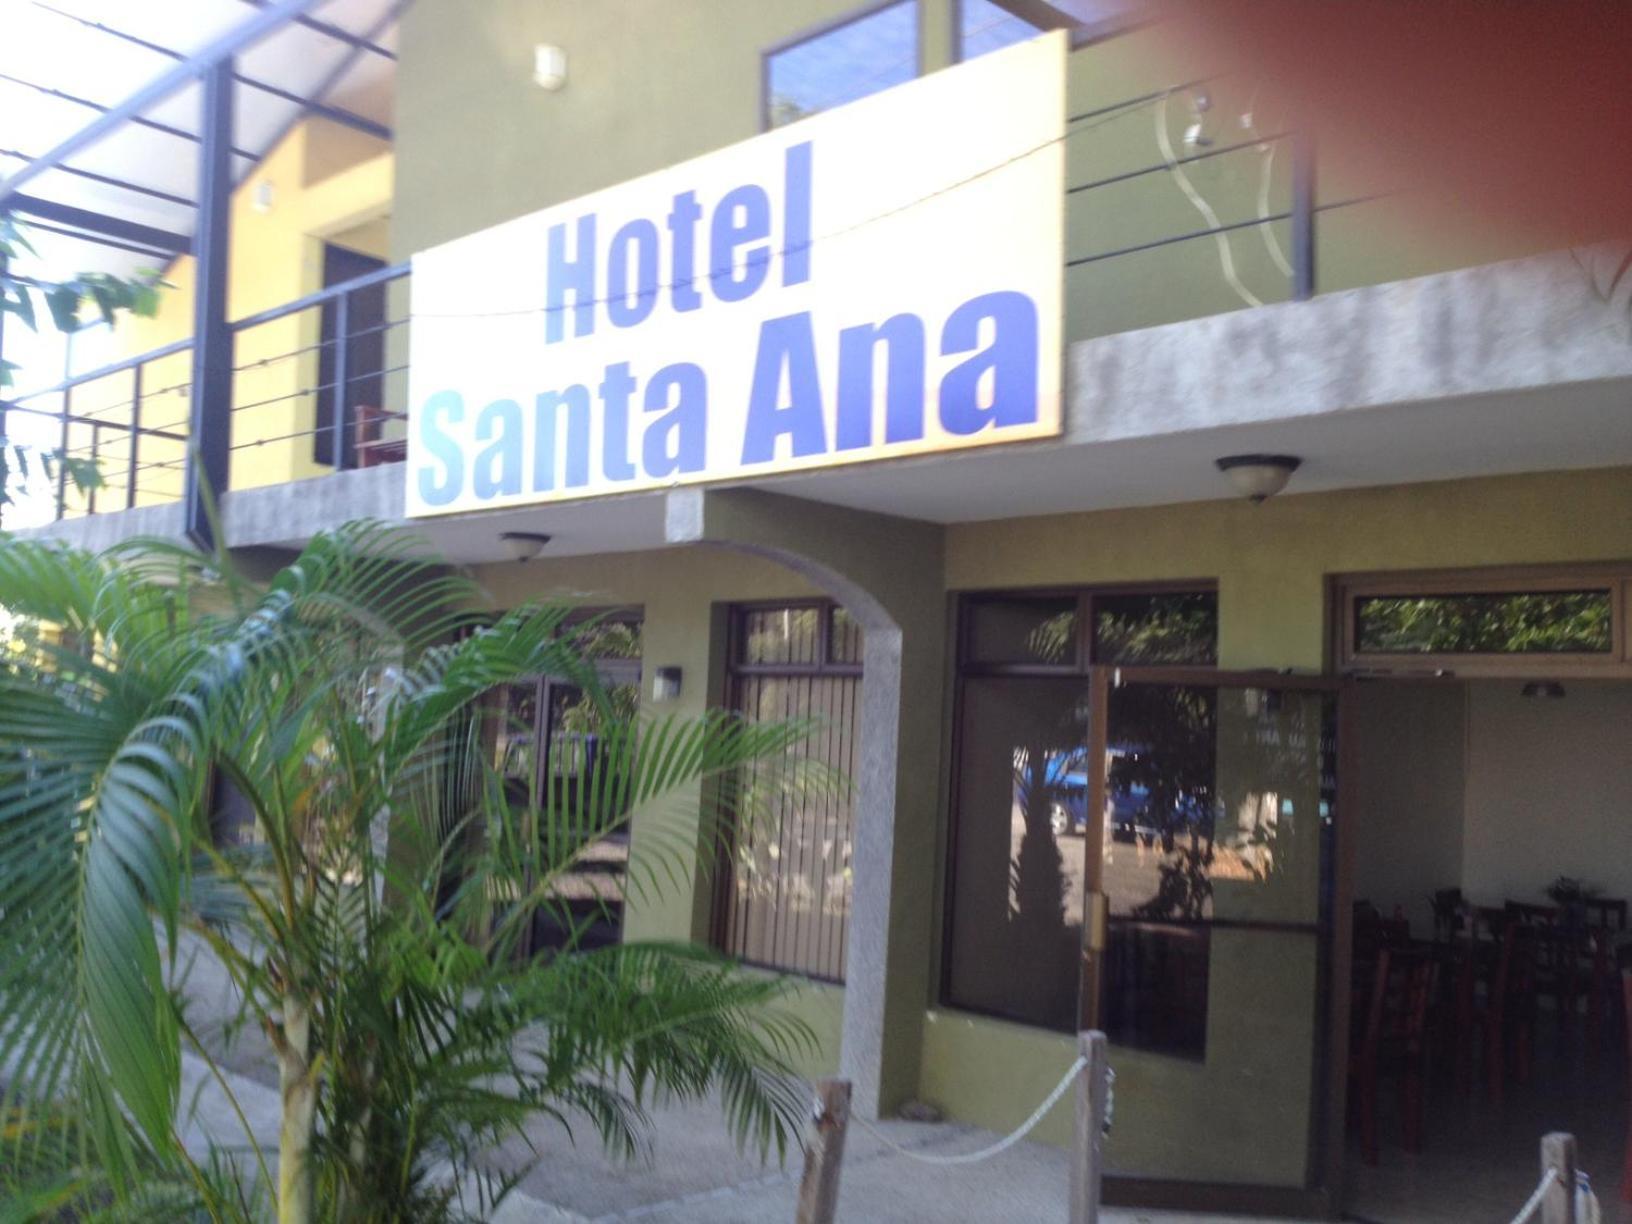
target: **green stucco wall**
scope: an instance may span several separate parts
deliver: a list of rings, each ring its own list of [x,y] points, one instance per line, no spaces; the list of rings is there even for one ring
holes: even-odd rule
[[[1190,579],[1216,580],[1220,596],[1221,663],[1228,667],[1324,667],[1330,576],[1362,571],[1626,560],[1632,557],[1632,469],[1608,469],[1414,485],[1278,498],[1259,506],[1231,501],[951,526],[944,531],[945,591]],[[1208,1059],[1201,1063],[1117,1049],[1118,1120],[1108,1157],[1117,1171],[1284,1185],[1300,1184],[1305,1174],[1315,1015],[1312,947],[1305,942],[1268,955],[1261,938],[1239,948],[1217,947],[1215,965],[1230,961],[1230,998],[1213,995]],[[479,567],[478,577],[502,606],[527,598],[566,597],[591,605],[632,604],[645,608],[647,666],[679,664],[686,670],[681,708],[702,710],[724,663],[716,622],[723,601],[800,597],[815,593],[805,578],[768,561],[700,545],[657,551]],[[1004,1130],[1020,1122],[1069,1064],[1074,1052],[1069,1039],[936,1006],[939,899],[915,893],[924,921],[907,924],[927,983],[917,1094],[960,1118]],[[706,937],[706,883],[689,893],[679,887],[631,904],[626,928],[632,937]],[[805,1069],[828,1072],[836,1065],[843,991],[813,985],[791,1002],[820,1037]],[[945,710],[925,710],[922,722],[941,728],[940,748],[916,740],[899,768],[932,781],[944,813]],[[1041,1138],[1062,1143],[1069,1137],[1070,1108],[1063,1104],[1043,1123]],[[940,885],[946,829],[942,816],[933,879]]]
[[[709,0],[707,5],[630,0],[447,0],[411,7],[403,18],[396,109],[397,186],[391,238],[395,258],[750,137],[759,131],[761,50],[860,9],[852,0]],[[1169,29],[1157,23],[1074,51],[1069,58],[1068,114],[1090,116],[1068,126],[1066,182],[1077,187],[1160,165],[1159,120],[1177,157],[1284,132],[1296,119],[1282,100],[1268,95],[1248,65],[1226,63],[1209,50],[1178,46]],[[1449,227],[1431,184],[1383,182],[1329,150],[1321,153],[1316,195],[1324,202],[1393,191],[1388,198],[1320,215],[1317,231],[1318,289],[1328,292],[1532,253],[1532,247],[1472,217]],[[1247,304],[1226,279],[1216,238],[1201,238],[1066,269],[1066,339],[1078,339],[1240,308]],[[1067,195],[1065,246],[1069,260],[1202,230],[1212,224],[1164,170]],[[1270,141],[1187,165],[1184,172],[1223,225],[1284,212],[1290,205],[1289,144]],[[1226,241],[1241,285],[1263,302],[1286,300],[1289,283],[1264,239],[1267,232],[1287,253],[1288,223],[1231,232]],[[919,0],[920,64],[927,72],[952,61],[954,0]],[[533,47],[544,42],[565,48],[568,66],[566,87],[550,93],[532,83]],[[1206,145],[1186,145],[1184,131],[1199,119]]]
[[[760,49],[854,9],[847,0],[710,0],[704,21],[696,4],[627,0],[446,0],[410,7],[403,21],[397,88],[397,193],[391,233],[396,257],[751,136],[759,129]],[[1326,665],[1328,577],[1345,572],[1632,558],[1632,472],[1618,470],[1510,477],[1277,498],[1260,507],[1230,501],[952,526],[944,531],[945,591],[1203,578],[1218,582],[1222,665],[1319,670]],[[482,568],[500,603],[549,594],[645,608],[647,664],[684,667],[683,710],[703,709],[721,672],[720,603],[812,594],[808,582],[770,562],[696,547]],[[1302,1101],[1281,1093],[1275,1143],[1263,1142],[1262,1097],[1230,1069],[1122,1051],[1112,1165],[1123,1170],[1286,1184],[1301,1182],[1308,1157]],[[918,1092],[957,1117],[1005,1130],[1022,1120],[1071,1060],[1070,1042],[1048,1034],[934,1008],[940,899],[925,895],[922,920],[909,924],[927,991]],[[1068,270],[1066,337],[1088,337],[1239,308],[1210,237]],[[1205,76],[1212,107],[1200,116],[1215,145],[1245,139],[1239,116],[1250,109],[1261,133],[1291,122],[1236,66],[1173,52],[1158,26],[1072,53],[1068,105],[1078,115]],[[1320,288],[1369,284],[1525,253],[1500,236],[1468,227],[1455,236],[1428,229],[1406,196],[1320,216]],[[1208,224],[1166,170],[1068,197],[1066,255],[1082,256],[1199,229]],[[1068,184],[1108,178],[1160,162],[1154,102],[1085,119],[1067,136]],[[1200,162],[1188,172],[1225,224],[1256,216],[1265,154],[1253,149]],[[630,904],[630,936],[705,936],[706,888],[678,888]],[[942,815],[931,879],[943,878],[946,709],[920,710],[912,755],[898,766],[927,781]],[[1229,240],[1241,281],[1266,302],[1285,298],[1285,280],[1256,229]],[[811,1068],[835,1066],[842,991],[811,987],[795,1003],[822,1037]],[[921,60],[931,70],[950,61],[951,0],[921,0]],[[533,44],[556,43],[568,52],[568,86],[550,94],[531,83]],[[1305,1008],[1262,1018],[1285,1048],[1308,1049],[1314,1016],[1312,997]],[[1342,163],[1322,163],[1319,191],[1328,201],[1392,185],[1360,181]],[[1190,91],[1171,96],[1166,123],[1176,151],[1193,113]],[[1287,207],[1287,151],[1281,147],[1268,176],[1268,210]],[[1065,1105],[1044,1124],[1043,1137],[1062,1141],[1070,1127]],[[1306,1060],[1284,1064],[1307,1087]],[[1205,1112],[1189,1108],[1200,1097],[1216,1098]]]

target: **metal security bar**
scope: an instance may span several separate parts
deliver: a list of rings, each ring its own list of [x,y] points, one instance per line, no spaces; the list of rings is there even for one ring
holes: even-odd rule
[[[714,934],[723,950],[744,962],[839,983],[845,976],[845,947],[850,909],[853,810],[847,793],[782,796],[775,810],[741,814],[719,878]],[[816,728],[803,747],[804,756],[851,778],[857,761],[861,682],[861,629],[840,607],[823,601],[792,604],[738,606],[731,611],[730,698],[732,707],[749,721],[812,720]]]

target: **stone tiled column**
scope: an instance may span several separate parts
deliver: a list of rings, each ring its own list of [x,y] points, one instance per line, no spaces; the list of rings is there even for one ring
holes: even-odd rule
[[[773,559],[818,585],[847,609],[864,630],[864,648],[855,829],[852,851],[853,897],[847,947],[840,1072],[853,1082],[853,1108],[867,1117],[886,1114],[917,1091],[923,1017],[929,994],[937,812],[940,808],[946,612],[942,529],[937,525],[851,510],[763,492],[682,490],[669,495],[666,535],[671,544],[711,544]]]

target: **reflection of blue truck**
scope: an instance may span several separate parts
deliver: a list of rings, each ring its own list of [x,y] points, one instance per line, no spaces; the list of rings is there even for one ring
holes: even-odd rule
[[[1087,828],[1088,782],[1086,754],[1081,753],[1068,754],[1049,754],[1045,769],[1045,783],[1049,789],[1050,827],[1055,836],[1084,834]],[[1109,816],[1112,838],[1123,841],[1144,840],[1148,845],[1160,832],[1149,819],[1150,796],[1147,788],[1137,782],[1121,786],[1111,783]],[[1114,749],[1110,751],[1113,760],[1124,753]]]

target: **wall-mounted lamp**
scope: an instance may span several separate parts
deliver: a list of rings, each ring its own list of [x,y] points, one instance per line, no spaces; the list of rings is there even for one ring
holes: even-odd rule
[[[262,179],[254,185],[251,202],[253,210],[259,214],[266,214],[271,212],[275,201],[275,188],[273,182],[266,179]]]
[[[1521,687],[1521,696],[1529,698],[1563,699],[1566,695],[1566,690],[1561,683],[1554,681],[1528,681]]]
[[[1215,461],[1218,469],[1223,472],[1237,491],[1256,504],[1280,492],[1286,487],[1291,475],[1302,464],[1299,457],[1275,454],[1242,454],[1220,458]]]
[[[552,538],[549,534],[518,532],[502,532],[499,539],[512,559],[518,562],[523,562],[537,557]]]
[[[671,702],[677,700],[681,694],[683,677],[682,668],[678,666],[662,666],[655,669],[652,685],[652,698],[654,702]]]
[[[542,89],[553,92],[562,89],[566,82],[567,65],[565,50],[559,46],[547,44],[539,44],[534,47],[534,60],[533,81]]]

